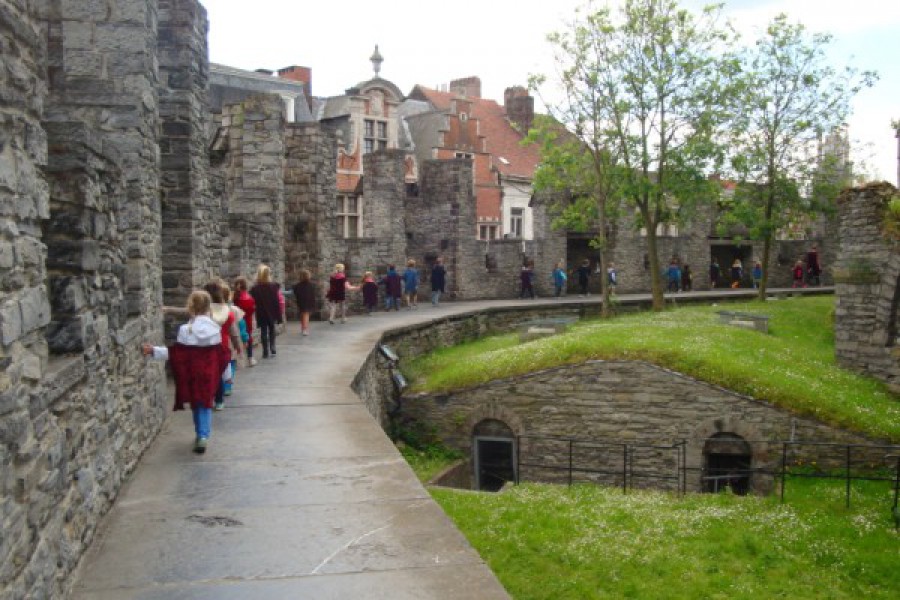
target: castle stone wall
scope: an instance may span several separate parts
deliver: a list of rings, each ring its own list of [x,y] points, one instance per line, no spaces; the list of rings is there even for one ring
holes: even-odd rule
[[[840,247],[834,270],[836,300],[835,319],[835,343],[837,360],[841,365],[883,380],[896,390],[900,390],[900,349],[897,344],[900,323],[900,244],[883,231],[887,204],[898,191],[891,184],[884,182],[862,187],[845,190],[838,201]]]

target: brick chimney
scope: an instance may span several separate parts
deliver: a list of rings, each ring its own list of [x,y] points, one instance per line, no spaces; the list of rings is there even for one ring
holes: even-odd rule
[[[312,107],[311,68],[307,67],[292,65],[278,70],[278,77],[304,83],[304,90],[306,95],[307,103]]]
[[[514,86],[505,89],[504,98],[504,105],[508,119],[517,127],[522,134],[527,134],[531,127],[534,119],[534,98],[531,97],[527,89],[521,86]]]
[[[452,80],[450,83],[450,91],[451,93],[470,98],[481,98],[481,82],[480,78],[476,76]]]

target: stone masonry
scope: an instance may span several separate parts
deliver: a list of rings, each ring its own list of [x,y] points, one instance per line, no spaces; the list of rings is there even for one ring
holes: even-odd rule
[[[898,190],[886,181],[844,191],[838,202],[840,229],[840,249],[834,272],[836,293],[835,326],[835,342],[837,359],[841,365],[883,380],[895,391],[900,391],[900,348],[898,344],[898,329],[900,318],[900,244],[883,230],[887,204]]]

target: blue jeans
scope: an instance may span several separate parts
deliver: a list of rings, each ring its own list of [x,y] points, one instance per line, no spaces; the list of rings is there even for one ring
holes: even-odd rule
[[[197,438],[209,438],[211,433],[212,417],[212,409],[203,407],[192,407],[193,419]]]
[[[434,306],[439,304],[440,297],[442,292],[439,290],[433,290],[431,293],[431,302]]]

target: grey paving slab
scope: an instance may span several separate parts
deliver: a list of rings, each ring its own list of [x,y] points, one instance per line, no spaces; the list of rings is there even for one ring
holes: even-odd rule
[[[193,510],[174,502],[167,512],[119,511],[111,515],[109,527],[95,554],[88,557],[88,569],[93,575],[79,583],[79,593],[116,588],[126,582],[132,587],[214,580],[250,580],[309,576],[318,574],[357,573],[456,565],[483,568],[480,559],[436,504],[428,497],[404,501],[348,503],[316,505],[270,506],[249,509],[217,507],[204,510]]]
[[[205,581],[182,585],[159,584],[140,588],[96,590],[74,594],[76,600],[273,600],[298,599],[333,600],[359,599],[374,600],[421,600],[425,598],[440,598],[446,600],[505,600],[509,597],[494,577],[483,569],[473,569],[466,565],[450,565],[446,566],[373,572],[310,576],[295,578],[260,579],[240,581]]]

